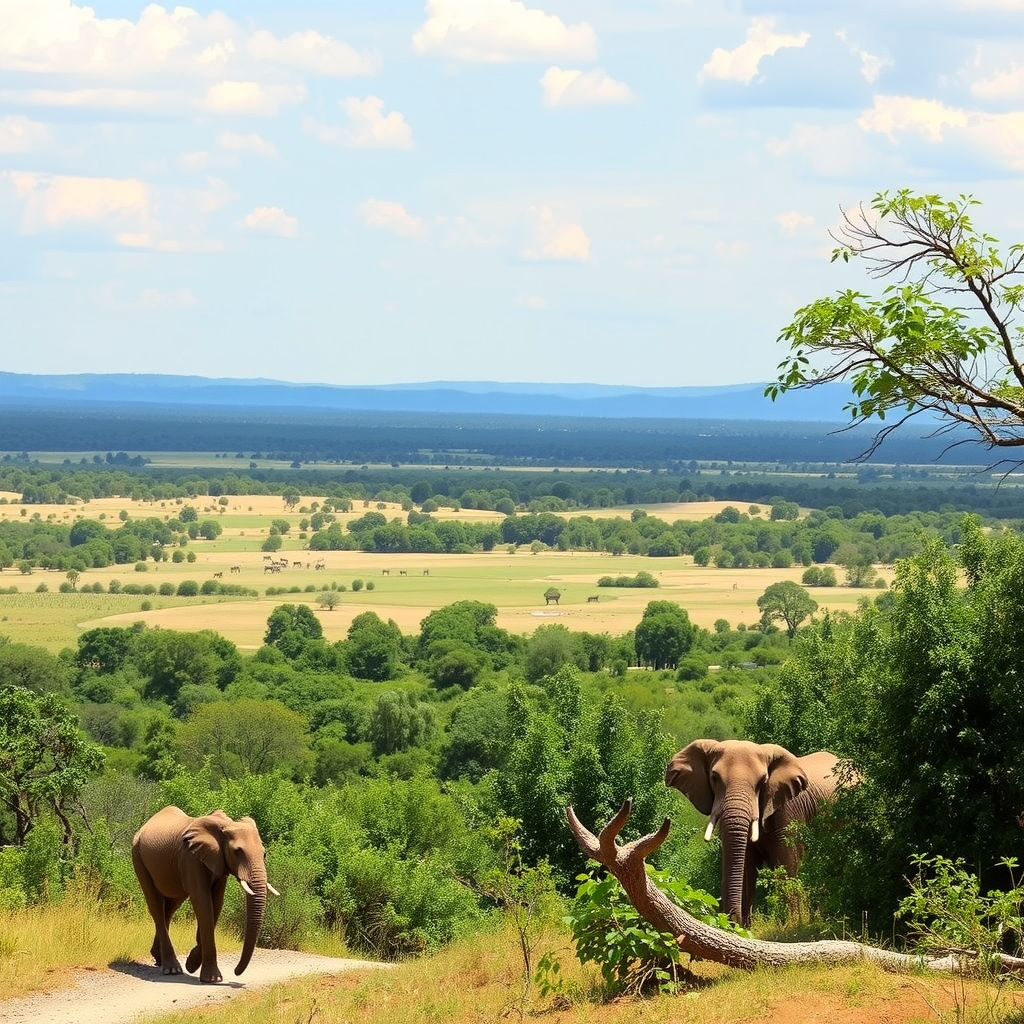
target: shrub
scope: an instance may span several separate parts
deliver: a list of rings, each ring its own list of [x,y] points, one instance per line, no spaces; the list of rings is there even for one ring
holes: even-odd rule
[[[176,591],[176,595],[182,597],[193,597],[198,595],[199,591],[199,584],[193,580],[183,580],[178,585]]]

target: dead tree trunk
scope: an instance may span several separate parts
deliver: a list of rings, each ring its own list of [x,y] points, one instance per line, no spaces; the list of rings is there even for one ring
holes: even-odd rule
[[[628,799],[596,838],[579,822],[571,806],[566,809],[570,829],[584,853],[607,868],[618,880],[640,914],[658,931],[672,935],[682,951],[692,956],[741,969],[815,963],[832,966],[868,960],[890,971],[905,971],[922,967],[951,972],[962,972],[969,969],[974,960],[953,954],[935,958],[899,953],[850,941],[832,940],[788,943],[748,939],[700,922],[677,906],[652,882],[645,869],[645,858],[660,847],[669,833],[671,822],[666,818],[659,831],[622,846],[617,843],[617,836],[630,817],[632,801]],[[1024,970],[1024,960],[1003,956],[1002,965],[1005,970]]]

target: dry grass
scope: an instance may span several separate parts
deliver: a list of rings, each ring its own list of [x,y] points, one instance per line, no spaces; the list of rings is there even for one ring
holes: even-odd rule
[[[17,595],[0,595],[0,632],[16,641],[33,643],[55,651],[74,645],[83,629],[136,623],[182,630],[212,628],[246,650],[260,646],[270,612],[283,601],[306,601],[316,610],[316,588],[346,587],[335,610],[318,612],[327,641],[343,640],[354,617],[368,610],[395,621],[405,633],[415,633],[427,613],[464,598],[496,605],[498,626],[520,635],[532,634],[539,625],[556,623],[575,630],[620,635],[634,628],[651,599],[679,601],[696,625],[710,629],[718,619],[753,627],[759,619],[757,600],[771,582],[800,579],[804,568],[723,570],[695,566],[688,556],[658,559],[573,553],[494,550],[467,555],[372,554],[358,551],[308,552],[299,533],[299,522],[316,498],[305,496],[295,512],[286,512],[280,496],[229,496],[223,506],[213,498],[136,502],[123,498],[98,499],[72,506],[0,505],[0,518],[40,517],[43,521],[70,522],[84,515],[116,528],[122,511],[132,518],[176,518],[185,503],[194,504],[202,518],[215,517],[224,529],[217,541],[194,541],[187,548],[196,561],[142,563],[144,573],[127,564],[82,572],[78,584],[173,584],[192,579],[200,584],[215,577],[260,593],[261,598],[108,597],[90,594],[55,595],[65,574],[38,570],[27,576],[12,568],[0,573],[0,587],[18,587]],[[278,574],[265,572],[262,547],[273,519],[286,519],[292,524],[279,555],[293,564]],[[646,511],[667,520],[707,518],[721,509],[726,502],[700,502],[646,507]],[[813,592],[822,609],[851,610],[870,592],[833,587]],[[658,589],[596,588],[600,576],[633,575],[643,569],[659,580]],[[496,512],[442,510],[439,515],[466,520],[500,518]],[[361,504],[351,512],[337,516],[342,525],[376,508],[376,503]],[[542,594],[552,584],[563,592],[558,605],[545,605]],[[351,591],[354,579],[373,582],[375,590]],[[298,592],[264,596],[268,587],[298,588]],[[593,514],[629,516],[630,509],[608,509]],[[404,514],[394,503],[381,510],[390,518]],[[314,568],[319,559],[327,563],[324,571]],[[44,583],[51,593],[34,593]]]
[[[524,985],[522,961],[515,933],[510,929],[476,934],[434,955],[405,963],[392,971],[312,977],[236,995],[228,1004],[202,1010],[204,1024],[432,1024],[469,1024],[537,1016],[562,1024],[635,1024],[638,1017],[651,1022],[705,1024],[740,1021],[756,1024],[805,1024],[812,1021],[833,1024],[922,1024],[926,1021],[954,1021],[953,983],[939,976],[886,974],[870,964],[833,968],[804,968],[746,973],[703,962],[692,964],[693,984],[688,993],[600,1003],[596,973],[577,964],[567,935],[553,926],[534,940],[535,955],[555,949],[562,963],[563,995],[540,998],[536,988]],[[0,993],[8,1000],[37,991],[70,987],[75,972],[104,969],[117,962],[146,960],[152,932],[148,916],[104,911],[92,900],[71,898],[63,903],[0,913]],[[1022,1003],[1018,990],[1001,992],[980,983],[967,983],[967,1020],[1001,1024],[1019,1023]],[[171,929],[179,949],[188,946],[194,925],[183,917]],[[152,1018],[152,1024],[194,1021],[200,1011],[192,1010]],[[314,951],[338,955],[338,950],[319,948]]]
[[[725,1022],[792,1024],[823,1022],[834,1024],[913,1024],[954,1018],[948,983],[935,977],[887,975],[871,965],[745,973],[706,963],[693,964],[694,984],[685,994],[599,1002],[596,974],[577,965],[564,934],[552,931],[540,938],[536,949],[562,948],[565,994],[541,999],[536,989],[523,986],[522,963],[513,933],[506,932],[474,936],[424,960],[408,962],[394,971],[309,978],[238,997],[228,1006],[212,1007],[204,1013],[204,1024],[412,1024],[460,1024],[536,1018],[564,1024],[635,1024],[638,1019],[657,1024],[721,1024]],[[984,1006],[989,993],[981,986],[971,987],[972,1005]],[[990,1024],[1012,1019],[1013,1001],[1003,1000],[1004,1013],[990,1018]],[[151,1024],[166,1024],[187,1019],[181,1013],[155,1018]]]
[[[83,969],[98,970],[118,961],[147,960],[153,937],[153,921],[144,913],[120,913],[101,907],[92,896],[71,896],[63,902],[18,910],[0,910],[0,994],[11,999],[34,992],[70,987],[72,973]],[[172,923],[171,934],[178,948],[190,948],[195,926],[186,913]]]

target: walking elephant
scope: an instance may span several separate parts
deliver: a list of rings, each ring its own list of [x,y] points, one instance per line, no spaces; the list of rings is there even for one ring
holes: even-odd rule
[[[267,892],[279,895],[267,881],[264,846],[253,818],[232,819],[221,810],[194,819],[175,806],[167,806],[148,819],[133,837],[132,862],[156,928],[151,953],[165,976],[183,973],[167,930],[172,916],[186,899],[191,900],[197,923],[196,943],[186,958],[185,967],[191,974],[199,967],[202,982],[222,982],[217,960],[214,933],[222,908],[229,873],[237,877],[246,895],[246,919],[243,948],[234,974],[241,975],[251,958],[263,918]]]
[[[790,876],[797,874],[804,849],[786,832],[790,823],[805,823],[815,816],[821,803],[834,797],[838,781],[836,756],[824,750],[797,758],[782,746],[738,740],[697,739],[676,753],[666,770],[666,784],[681,791],[701,813],[710,815],[704,839],[710,840],[716,825],[719,829],[722,842],[721,908],[740,924],[749,924],[757,872],[762,867],[784,867]]]

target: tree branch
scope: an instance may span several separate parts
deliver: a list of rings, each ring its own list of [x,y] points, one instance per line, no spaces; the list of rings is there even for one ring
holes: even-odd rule
[[[645,857],[659,848],[669,834],[671,821],[666,818],[658,831],[621,846],[616,839],[630,816],[633,802],[628,798],[596,837],[580,822],[572,807],[565,808],[569,826],[584,854],[604,866],[617,879],[640,914],[660,932],[672,935],[681,951],[692,956],[747,970],[763,967],[779,967],[791,964],[812,964],[835,965],[870,961],[889,971],[907,971],[923,967],[953,973],[967,973],[974,959],[952,952],[939,958],[899,953],[849,941],[833,940],[787,943],[748,939],[703,923],[685,912],[652,882],[646,870]],[[1002,956],[1000,965],[1007,971],[1024,970],[1024,960]]]

